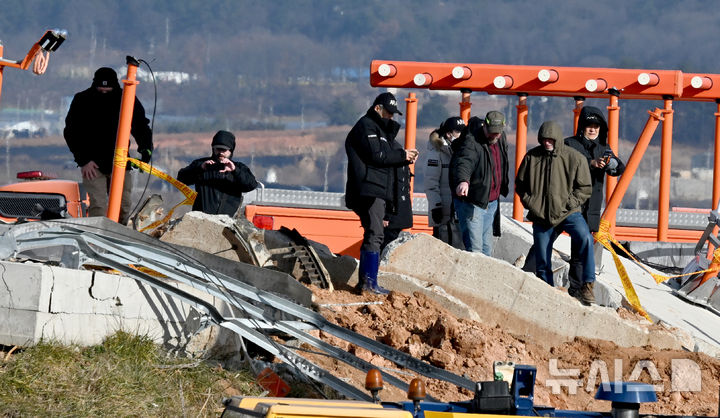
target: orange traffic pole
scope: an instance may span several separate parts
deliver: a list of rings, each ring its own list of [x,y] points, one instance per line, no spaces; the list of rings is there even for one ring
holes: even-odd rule
[[[619,112],[620,108],[619,104],[619,97],[620,93],[616,88],[612,88],[607,91],[610,94],[608,110],[608,145],[616,155],[618,155],[619,143]],[[609,200],[609,196],[612,195],[617,183],[617,178],[608,176],[606,178],[606,205]]]
[[[471,90],[467,89],[461,89],[462,97],[460,104],[459,102],[460,108],[460,116],[464,121],[467,126],[468,121],[471,116],[471,110],[472,104],[470,101]]]
[[[134,106],[136,86],[139,83],[135,80],[137,69],[139,63],[134,57],[126,56],[127,64],[127,79],[123,80],[124,87],[122,97],[113,165],[111,180],[107,217],[115,222],[119,222],[119,217],[126,170],[129,141]]]
[[[658,209],[657,241],[667,241],[668,234],[669,200],[671,177],[672,134],[673,122],[672,96],[666,96],[664,99],[664,108],[663,113],[664,119],[662,129],[661,156],[659,184]]]
[[[416,135],[417,113],[417,101],[415,93],[409,93],[408,98],[405,99],[407,103],[406,108],[405,146],[405,149],[412,149],[416,148]],[[412,196],[414,188],[414,163],[409,166],[411,175],[410,180],[410,195]]]
[[[607,204],[605,211],[603,212],[602,219],[609,221],[614,227],[617,210],[646,150],[659,122],[663,119],[662,111],[657,108],[653,111],[647,111],[650,115],[627,163],[625,171],[617,185]]]
[[[517,172],[527,149],[527,119],[528,113],[527,98],[527,94],[520,93],[518,95],[517,116],[516,139],[515,168],[515,174]],[[514,193],[513,200],[513,219],[520,221],[523,221],[523,206],[517,193]]]
[[[580,114],[584,105],[585,98],[581,96],[574,96],[575,106],[573,110],[574,116],[573,121],[573,128],[572,135],[575,135],[578,129],[579,120]]]

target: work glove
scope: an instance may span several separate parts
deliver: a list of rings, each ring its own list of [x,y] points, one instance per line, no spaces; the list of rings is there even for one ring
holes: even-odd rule
[[[432,219],[436,224],[440,224],[442,222],[443,218],[443,211],[442,207],[436,207],[438,208],[433,208],[431,211],[431,215]]]
[[[144,150],[139,150],[139,152],[141,155],[141,161],[145,163],[149,163],[151,159],[152,151],[148,149],[142,149]]]
[[[611,172],[615,170],[618,166],[618,164],[617,159],[610,157],[612,158],[609,158],[607,163],[604,168],[606,172]]]

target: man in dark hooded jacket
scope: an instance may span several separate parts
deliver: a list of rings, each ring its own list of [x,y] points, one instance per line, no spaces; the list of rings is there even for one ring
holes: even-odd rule
[[[83,186],[89,195],[90,203],[88,210],[89,216],[105,216],[107,212],[108,197],[120,112],[122,93],[116,73],[112,68],[102,67],[95,72],[91,87],[75,95],[71,103],[65,122],[64,137],[77,165],[81,168]],[[142,103],[135,97],[131,129],[131,133],[135,139],[143,162],[149,162],[153,151],[152,134]],[[130,215],[132,183],[129,169],[126,173],[121,203],[119,222],[126,225]]]
[[[195,185],[197,196],[192,209],[210,214],[225,214],[233,217],[243,201],[243,193],[254,190],[258,184],[250,169],[241,162],[233,161],[231,158],[235,148],[235,137],[232,133],[221,130],[214,135],[212,142],[212,156],[196,159],[189,165],[179,171],[177,176],[178,180],[188,185]]]
[[[587,160],[592,182],[592,194],[582,207],[582,213],[591,232],[598,232],[604,195],[604,185],[605,175],[618,176],[624,172],[626,166],[613,152],[607,143],[607,137],[608,129],[606,121],[600,109],[590,106],[585,106],[581,111],[578,122],[578,128],[575,136],[565,138],[564,143],[581,153]],[[583,265],[577,252],[577,248],[572,247],[571,254],[569,277],[570,282],[569,295],[579,298]]]
[[[585,266],[583,273],[582,299],[587,303],[594,299],[593,295],[595,278],[594,261],[592,249],[593,240],[586,223],[581,213],[582,206],[591,194],[591,186],[590,173],[585,158],[578,152],[563,143],[561,127],[551,120],[541,124],[538,135],[540,145],[527,152],[518,170],[515,182],[516,191],[528,212],[527,219],[533,222],[533,246],[535,253],[535,272],[537,276],[552,286],[554,285],[551,258],[554,241],[561,232],[566,232],[570,235],[572,242]]]
[[[504,132],[505,118],[500,111],[489,111],[483,120],[472,118],[458,140],[454,141],[451,146],[453,151],[449,169],[450,186],[466,251],[481,252],[488,256],[492,255],[493,236],[500,236],[500,209],[499,200],[501,196],[507,196],[509,189],[508,171],[509,167],[506,136]]]
[[[393,114],[403,114],[398,111],[396,97],[390,93],[379,94],[367,112],[354,126],[347,136],[345,146],[348,162],[345,198],[346,207],[354,211],[359,217],[364,231],[361,249],[357,291],[368,291],[378,294],[388,294],[387,290],[378,285],[377,276],[379,265],[379,254],[384,238],[383,228],[387,225],[387,214],[397,212],[398,192],[396,185],[396,168],[411,164],[416,160],[418,153],[415,149],[392,148],[390,142],[398,133],[400,125],[392,120]]]

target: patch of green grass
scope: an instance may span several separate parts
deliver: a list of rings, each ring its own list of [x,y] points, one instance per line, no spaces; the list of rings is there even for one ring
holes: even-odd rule
[[[48,343],[42,343],[11,354],[6,361],[0,363],[0,416],[167,416],[218,416],[222,409],[221,400],[233,394],[250,396],[260,394],[262,390],[248,371],[230,371],[213,364],[169,357],[147,337],[118,332],[104,341],[101,345],[85,348]],[[6,356],[0,351],[0,361]]]

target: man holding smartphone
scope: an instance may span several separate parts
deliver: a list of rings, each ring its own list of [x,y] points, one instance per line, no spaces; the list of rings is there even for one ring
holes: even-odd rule
[[[189,165],[179,171],[177,176],[178,180],[188,185],[194,185],[198,194],[193,205],[193,210],[211,214],[226,214],[233,217],[243,201],[243,193],[254,190],[258,184],[250,169],[242,163],[231,160],[235,145],[235,137],[231,132],[220,130],[214,136],[212,142],[212,156],[195,160]]]
[[[600,109],[590,106],[584,106],[580,113],[576,135],[565,139],[565,144],[579,152],[586,157],[590,171],[592,184],[592,193],[589,199],[582,205],[582,213],[591,232],[598,232],[603,204],[605,175],[618,176],[624,172],[626,166],[613,152],[607,143],[607,134],[608,130],[607,123]],[[583,265],[573,247],[571,253],[570,270],[569,274],[570,282],[569,294],[580,299],[585,304],[595,303],[594,297],[590,294],[584,296],[580,294]],[[602,246],[596,249],[602,250]]]

